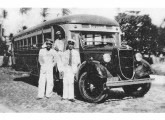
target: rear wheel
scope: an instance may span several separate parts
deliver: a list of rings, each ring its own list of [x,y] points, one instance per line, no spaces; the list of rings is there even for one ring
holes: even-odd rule
[[[79,82],[79,90],[82,97],[89,102],[95,102],[95,103],[103,101],[106,96],[107,96],[105,91],[104,88],[104,82],[105,84],[104,80],[100,79],[102,78],[96,77],[92,77],[89,79],[87,75],[87,72],[85,72],[81,74]]]
[[[151,86],[151,83],[146,83],[144,84],[134,85],[128,86],[124,86],[123,89],[126,94],[134,97],[143,97],[149,90]],[[149,76],[145,77],[148,78],[149,78]]]

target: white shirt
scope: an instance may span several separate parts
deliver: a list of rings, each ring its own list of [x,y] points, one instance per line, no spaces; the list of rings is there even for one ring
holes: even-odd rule
[[[78,64],[80,64],[80,57],[79,52],[74,49],[71,50],[72,52],[72,66],[69,66],[69,60],[70,54],[70,50],[67,50],[63,53],[62,59],[64,67],[64,69],[65,71],[65,68],[70,67],[72,68],[72,72],[74,73],[78,72],[77,71]]]
[[[61,40],[57,39],[54,44],[54,48],[58,48],[59,50],[59,51],[63,52],[64,51],[65,43],[64,45],[64,40],[63,39]]]
[[[49,52],[45,47],[43,50],[42,48],[39,52],[39,61],[40,65],[46,66],[49,65],[54,66],[57,61],[57,53],[54,49],[50,49]]]

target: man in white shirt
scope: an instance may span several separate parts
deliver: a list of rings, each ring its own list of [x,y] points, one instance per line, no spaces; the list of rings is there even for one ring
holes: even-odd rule
[[[63,96],[62,100],[69,99],[69,101],[73,102],[75,101],[74,98],[74,77],[77,72],[78,68],[78,66],[80,63],[80,57],[79,52],[74,49],[75,40],[71,39],[69,39],[68,42],[68,47],[69,49],[65,51],[62,57],[63,64],[64,68],[63,70],[64,74],[63,81]]]
[[[45,98],[50,98],[52,96],[53,90],[53,68],[55,65],[57,61],[57,53],[53,48],[52,50],[52,45],[53,41],[50,39],[46,39],[46,48],[41,49],[39,52],[39,62],[41,66],[40,69],[40,73],[38,89],[38,98],[36,99],[40,99],[44,98],[45,95],[47,97]],[[45,87],[46,85],[46,89],[45,91]]]
[[[56,33],[57,39],[56,39],[54,44],[53,47],[54,47],[56,51],[61,51],[62,53],[65,49],[65,39],[62,39],[62,36],[60,31],[57,31]]]
[[[57,51],[58,55],[57,67],[59,72],[59,78],[62,79],[62,74],[63,65],[62,61],[61,63],[62,59],[61,57],[66,48],[65,45],[66,40],[61,38],[63,37],[62,36],[60,31],[58,31],[56,32],[57,40],[56,38],[55,42],[53,46],[56,51]]]

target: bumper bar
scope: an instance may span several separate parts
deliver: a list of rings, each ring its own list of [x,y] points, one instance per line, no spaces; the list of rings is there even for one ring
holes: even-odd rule
[[[155,79],[153,78],[145,78],[143,79],[139,79],[129,80],[115,81],[107,81],[106,84],[107,87],[113,87],[111,88],[116,87],[120,87],[128,85],[132,85],[139,84],[150,83]]]

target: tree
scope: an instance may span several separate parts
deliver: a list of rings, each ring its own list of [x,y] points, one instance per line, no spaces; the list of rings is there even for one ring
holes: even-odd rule
[[[3,9],[2,12],[2,23],[0,23],[0,33],[1,31],[0,36],[0,38],[1,40],[4,32],[3,26],[4,22],[8,15],[8,14],[7,10]]]
[[[62,8],[62,16],[65,16],[71,14],[71,11],[67,8]]]
[[[3,40],[4,36],[4,31],[3,24],[5,19],[7,18],[8,14],[7,10],[3,9],[2,12],[2,23],[0,23],[0,33],[1,31],[0,36],[0,55],[3,55],[4,54],[4,50],[7,50],[6,42]]]
[[[2,12],[3,19],[6,19],[8,15],[8,14],[7,10],[3,9]]]
[[[28,13],[32,8],[20,8],[20,10],[19,10],[22,15],[27,15]]]
[[[7,47],[5,41],[4,42],[1,38],[0,41],[0,56],[4,54],[4,50],[7,50]]]
[[[42,8],[40,13],[43,18],[43,22],[47,21],[46,20],[46,18],[49,14],[48,10],[49,12],[49,8]]]
[[[160,27],[159,30],[158,45],[159,43],[160,48],[164,48],[165,44],[165,28]]]
[[[139,49],[141,51],[146,50],[144,49],[151,50],[155,49],[157,48],[153,48],[152,45],[157,42],[158,30],[156,26],[152,24],[151,17],[150,19],[149,15],[142,15],[138,14],[141,12],[137,11],[126,11],[128,12],[120,13],[114,18],[119,22],[122,31],[125,33],[125,37],[124,35],[123,39],[126,40],[129,45],[135,49]]]
[[[26,15],[28,15],[28,12],[33,8],[21,8],[20,7],[19,12],[22,16],[22,23],[21,28],[23,28],[23,26],[26,26],[25,23],[26,18],[25,20]]]

